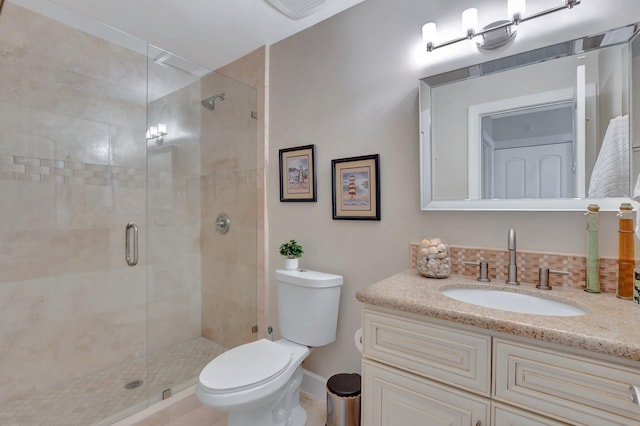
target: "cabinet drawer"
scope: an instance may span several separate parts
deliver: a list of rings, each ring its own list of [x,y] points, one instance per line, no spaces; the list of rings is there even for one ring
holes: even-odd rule
[[[541,416],[513,407],[507,405],[493,402],[492,405],[492,426],[568,426],[568,424],[564,423]]]
[[[630,383],[640,383],[640,370],[626,366],[618,365],[579,356],[502,340],[495,337],[494,344],[495,398],[516,405],[529,407],[533,410],[573,424],[596,425],[640,425],[640,409],[630,401],[628,390]]]
[[[448,426],[452,425],[467,426],[488,425],[489,413],[489,400],[454,388],[394,369],[364,358],[363,363],[362,424],[368,426]]]
[[[365,356],[411,372],[487,396],[490,396],[491,356],[491,338],[465,330],[449,327],[444,327],[426,320],[415,320],[410,317],[391,316],[383,313],[371,311],[365,309],[363,313],[363,351]]]

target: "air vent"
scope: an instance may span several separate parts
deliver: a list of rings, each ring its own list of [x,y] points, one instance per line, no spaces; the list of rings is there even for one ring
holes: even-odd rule
[[[211,72],[211,70],[163,50],[149,44],[148,51],[148,55],[155,63],[164,65],[199,77]]]
[[[295,20],[303,18],[312,14],[322,7],[327,2],[324,0],[265,0],[278,10],[290,18]]]

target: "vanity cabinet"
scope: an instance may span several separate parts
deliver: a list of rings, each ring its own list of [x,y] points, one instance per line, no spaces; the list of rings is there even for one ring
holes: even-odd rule
[[[417,315],[368,305],[363,311],[363,365],[362,414],[363,426],[401,425],[405,426],[444,425],[474,426],[609,425],[640,425],[640,409],[630,401],[628,391],[629,383],[640,383],[640,370],[636,364],[614,358],[540,342]]]

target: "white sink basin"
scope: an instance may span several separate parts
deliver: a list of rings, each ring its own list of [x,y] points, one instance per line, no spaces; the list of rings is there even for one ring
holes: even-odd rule
[[[441,294],[456,300],[476,305],[500,310],[537,315],[552,316],[577,316],[584,315],[587,311],[569,304],[531,295],[495,289],[450,287],[440,290]]]

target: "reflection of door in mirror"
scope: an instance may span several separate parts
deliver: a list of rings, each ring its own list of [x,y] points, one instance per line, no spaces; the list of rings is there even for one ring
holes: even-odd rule
[[[578,105],[585,105],[585,99],[578,96],[578,91],[570,86],[554,90],[504,98],[485,103],[468,105],[468,187],[470,199],[545,199],[572,198],[583,194],[586,156],[584,132],[580,132],[576,123],[585,121]]]
[[[572,102],[562,102],[484,115],[481,120],[482,150],[482,199],[555,198],[569,198],[574,196],[574,185],[573,108]]]

